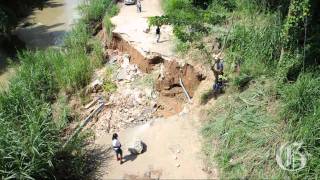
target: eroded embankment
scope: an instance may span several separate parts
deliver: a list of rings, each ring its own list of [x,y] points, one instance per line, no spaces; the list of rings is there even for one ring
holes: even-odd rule
[[[105,55],[109,60],[103,68],[95,73],[92,83],[87,87],[87,95],[92,102],[80,108],[83,115],[85,116],[89,114],[97,107],[99,99],[105,99],[106,106],[89,125],[89,128],[94,129],[96,135],[98,136],[130,127],[161,117],[168,117],[176,114],[182,111],[187,100],[180,82],[181,79],[185,88],[190,96],[192,97],[201,81],[205,79],[205,77],[200,70],[195,68],[189,64],[179,64],[176,60],[164,59],[160,54],[152,53],[146,53],[135,48],[135,46],[121,37],[119,34],[114,34],[110,42],[107,39],[103,29],[98,35],[105,47]],[[110,91],[112,87],[111,84],[115,85],[114,90]],[[106,76],[111,68],[113,72]]]
[[[122,52],[127,53],[131,56],[130,63],[136,64],[140,70],[146,73],[150,73],[155,70],[159,70],[159,76],[156,83],[156,90],[160,92],[162,95],[167,96],[174,97],[179,94],[183,93],[182,89],[179,82],[181,77],[183,84],[191,97],[195,94],[194,93],[201,81],[205,79],[205,75],[201,73],[201,70],[195,68],[191,65],[186,63],[184,64],[180,64],[173,59],[163,58],[160,54],[152,52],[146,52],[137,49],[131,44],[123,38],[122,38],[120,34],[114,33],[113,34],[111,41],[108,41],[107,37],[104,32],[104,30],[101,31],[100,36],[106,48],[111,49],[118,50]]]

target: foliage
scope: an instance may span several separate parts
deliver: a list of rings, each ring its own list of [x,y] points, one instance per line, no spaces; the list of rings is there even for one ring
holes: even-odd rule
[[[78,7],[82,16],[82,18],[86,23],[95,22],[101,22],[104,16],[106,11],[112,3],[112,0],[89,0],[91,1],[87,1]]]
[[[217,8],[217,13],[222,12],[227,18],[225,23],[229,24],[230,32],[226,40],[224,53],[227,66],[233,64],[240,64],[240,74],[234,78],[232,86],[242,87],[246,84],[247,89],[240,93],[234,93],[228,97],[223,96],[219,99],[215,108],[210,111],[208,124],[204,126],[203,134],[207,142],[204,151],[209,159],[217,161],[224,177],[233,178],[243,177],[248,178],[281,178],[285,176],[295,179],[305,178],[312,179],[319,177],[319,159],[320,155],[318,139],[320,135],[318,131],[319,121],[319,87],[318,68],[319,62],[317,56],[320,52],[318,44],[315,39],[318,39],[319,31],[319,16],[318,10],[320,3],[312,0],[303,0],[259,1],[235,0],[234,7],[222,9]],[[299,171],[293,172],[284,172],[275,164],[275,159],[272,155],[278,144],[285,142],[303,142],[303,149],[312,155],[308,157],[306,167]],[[212,139],[217,140],[219,149],[214,153]],[[263,77],[271,80],[273,85],[269,93],[270,83],[260,80]]]
[[[107,34],[109,38],[107,39],[111,40],[112,38],[112,30],[114,29],[114,25],[112,23],[110,19],[111,17],[117,15],[119,11],[119,7],[115,4],[111,3],[108,8],[108,10],[106,10],[103,20],[103,24],[105,28]]]
[[[274,155],[274,151],[279,143],[283,141],[283,134],[285,130],[279,118],[268,112],[270,108],[277,109],[274,99],[275,85],[262,79],[242,93],[237,93],[219,98],[216,104],[216,108],[209,111],[207,124],[203,126],[202,133],[207,142],[204,146],[204,152],[209,157],[208,162],[213,161],[217,162],[222,171],[221,177],[227,177],[232,179],[242,177],[252,179],[259,179],[267,177],[273,179],[282,178],[282,173],[276,162]],[[212,139],[218,141],[215,147],[212,142]]]
[[[86,21],[92,19],[96,20],[103,16],[108,1],[95,0],[83,9],[84,17],[75,25],[70,33],[65,37],[64,50],[57,49],[37,50],[33,52],[27,51],[19,53],[18,57],[22,64],[17,71],[15,78],[11,80],[8,90],[0,93],[0,177],[7,179],[48,179],[63,178],[80,179],[86,176],[84,160],[83,156],[85,156],[84,141],[87,137],[80,136],[76,137],[66,149],[60,150],[63,142],[61,138],[64,129],[68,124],[70,116],[68,110],[58,96],[59,91],[65,91],[68,93],[73,93],[86,85],[90,80],[93,70],[101,64],[102,54],[101,46],[95,41],[90,40],[89,25]],[[52,105],[57,99],[60,115],[54,117],[54,110]],[[66,172],[69,176],[62,176]]]
[[[290,3],[288,15],[285,22],[283,26],[283,30],[282,34],[283,42],[286,48],[296,48],[299,37],[301,37],[301,33],[303,33],[303,28],[305,20],[309,15],[310,17],[310,0],[294,0]]]
[[[320,82],[320,78],[317,76],[318,72],[312,73],[307,73],[300,75],[296,82],[291,85],[285,85],[281,88],[282,96],[282,101],[285,102],[281,113],[284,119],[286,119],[292,141],[296,141],[303,142],[303,149],[312,156],[308,156],[308,161],[307,166],[300,171],[291,175],[295,178],[302,178],[312,179],[319,176],[319,163],[320,151],[318,147],[319,145],[320,132],[319,132],[318,128],[320,124],[319,120],[320,116],[320,100],[319,102],[320,88],[319,84]]]
[[[64,40],[64,43],[67,48],[74,49],[85,48],[81,50],[83,50],[86,49],[88,41],[89,41],[90,37],[89,30],[88,32],[87,26],[84,21],[80,20],[72,29],[66,36]]]

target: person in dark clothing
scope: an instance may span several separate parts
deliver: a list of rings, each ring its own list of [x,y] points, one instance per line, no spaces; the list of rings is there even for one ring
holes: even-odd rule
[[[120,159],[120,164],[124,163],[123,162],[122,160],[123,156],[122,150],[121,148],[121,144],[119,140],[118,139],[118,134],[116,133],[114,133],[112,137],[112,145],[114,150],[116,154],[116,157],[119,162]]]
[[[137,11],[141,13],[142,9],[141,10],[142,6],[141,8],[141,2],[142,1],[138,0],[136,5],[137,7]]]
[[[160,37],[160,28],[161,27],[157,26],[156,31],[157,43],[159,43]]]

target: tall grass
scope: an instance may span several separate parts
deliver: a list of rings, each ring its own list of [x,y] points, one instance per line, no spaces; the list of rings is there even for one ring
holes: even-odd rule
[[[109,8],[110,4],[114,3],[111,1],[113,0],[86,0],[83,4],[79,6],[80,12],[82,16],[82,18],[86,23],[95,22],[101,22],[103,18],[107,8]]]
[[[57,49],[49,49],[35,52],[27,51],[21,52],[18,57],[21,61],[21,65],[18,69],[15,78],[10,81],[9,89],[0,93],[0,177],[4,179],[53,179],[57,178],[72,179],[82,179],[87,173],[83,169],[87,167],[83,162],[83,155],[85,154],[83,137],[78,137],[65,149],[61,151],[61,146],[63,142],[61,138],[63,130],[68,124],[68,111],[65,107],[66,102],[63,103],[58,96],[59,92],[64,91],[68,93],[73,93],[81,89],[89,83],[93,70],[101,64],[102,58],[102,51],[101,47],[96,40],[92,40],[89,29],[91,21],[101,21],[112,0],[91,0],[88,4],[81,6],[82,17],[65,39],[65,43],[61,50]],[[59,103],[60,109],[62,114],[54,115],[52,103]],[[67,172],[66,176],[62,175]]]
[[[319,163],[320,165],[320,151],[319,147],[320,133],[319,129],[320,125],[320,101],[318,97],[320,96],[320,78],[317,76],[318,72],[314,73],[309,73],[301,74],[295,83],[291,85],[286,85],[282,87],[282,98],[284,105],[282,112],[283,119],[286,119],[290,135],[290,141],[303,142],[303,150],[310,155],[307,160],[307,164],[305,168],[298,172],[292,173],[292,177],[297,178],[303,178],[310,179],[319,178],[320,172]]]
[[[236,93],[232,95],[222,97],[216,102],[217,106],[208,113],[209,122],[203,127],[202,132],[207,142],[204,146],[204,152],[209,157],[208,162],[217,162],[221,170],[221,177],[226,177],[231,179],[240,177],[243,178],[258,179],[267,178],[272,179],[282,177],[282,173],[275,160],[275,152],[278,143],[283,142],[283,133],[285,129],[284,125],[277,116],[272,114],[271,110],[277,108],[274,97],[275,87],[271,82],[264,82],[267,86],[260,83],[252,85],[248,90],[241,93]],[[218,144],[212,144],[212,139],[216,140]]]

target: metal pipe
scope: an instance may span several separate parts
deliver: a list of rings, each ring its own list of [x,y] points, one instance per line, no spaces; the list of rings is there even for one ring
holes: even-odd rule
[[[191,99],[187,91],[184,86],[181,78],[179,78],[179,81],[182,88],[189,102],[192,103]]]

